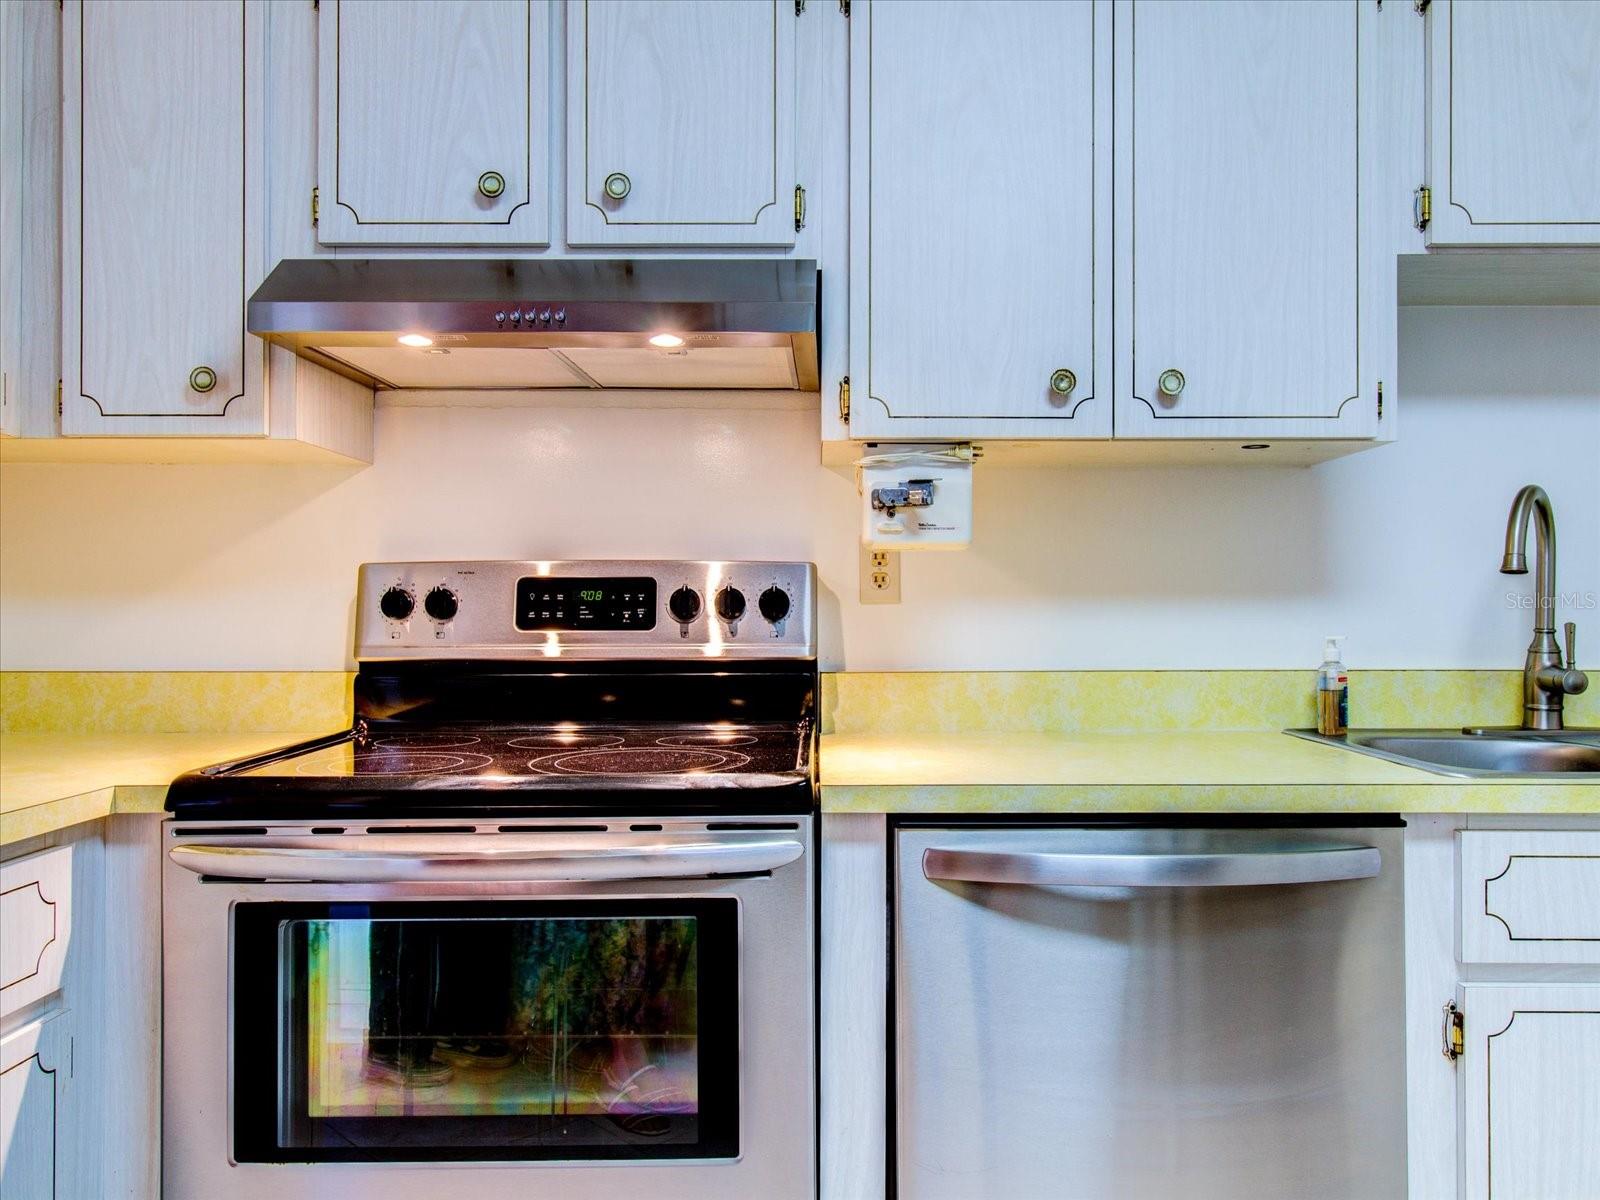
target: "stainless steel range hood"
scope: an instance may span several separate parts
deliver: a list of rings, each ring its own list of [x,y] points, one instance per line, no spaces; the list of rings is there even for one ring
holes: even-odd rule
[[[385,389],[491,389],[586,388],[818,390],[818,274],[815,260],[767,259],[684,260],[462,259],[438,260],[283,260],[248,301],[248,331],[364,384]]]

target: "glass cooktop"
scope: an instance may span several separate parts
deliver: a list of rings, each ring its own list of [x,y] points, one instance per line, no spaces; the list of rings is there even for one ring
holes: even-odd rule
[[[233,765],[224,771],[232,779],[271,778],[314,781],[356,780],[382,787],[426,786],[447,780],[457,787],[477,781],[504,786],[509,779],[523,786],[739,786],[757,778],[806,776],[809,768],[809,726],[805,724],[650,724],[542,725],[538,726],[372,727],[365,736]]]

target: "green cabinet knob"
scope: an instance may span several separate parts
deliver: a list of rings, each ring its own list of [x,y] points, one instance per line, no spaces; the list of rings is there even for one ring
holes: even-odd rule
[[[477,182],[477,189],[482,196],[489,199],[494,199],[500,196],[505,190],[505,179],[500,173],[493,171],[485,171],[479,178]]]
[[[216,372],[208,366],[197,366],[189,372],[188,382],[192,390],[198,393],[207,393],[214,389],[218,381]]]
[[[615,172],[606,177],[603,187],[606,195],[613,200],[619,201],[625,198],[631,190],[631,181],[625,173]]]
[[[1065,396],[1074,391],[1077,381],[1074,371],[1065,368],[1061,368],[1054,371],[1050,378],[1050,388],[1056,395]]]
[[[1158,389],[1163,396],[1174,398],[1181,393],[1185,385],[1185,378],[1183,373],[1175,368],[1168,368],[1161,373],[1158,379]]]

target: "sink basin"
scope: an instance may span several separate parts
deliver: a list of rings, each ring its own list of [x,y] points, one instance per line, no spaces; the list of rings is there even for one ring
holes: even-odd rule
[[[1565,731],[1558,733],[1527,733],[1515,730],[1475,732],[1459,730],[1353,730],[1344,738],[1328,737],[1309,731],[1292,730],[1299,736],[1446,775],[1461,777],[1522,777],[1600,778],[1600,733],[1585,731]]]

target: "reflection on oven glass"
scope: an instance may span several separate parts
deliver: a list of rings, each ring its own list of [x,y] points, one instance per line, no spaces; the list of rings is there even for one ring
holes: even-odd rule
[[[362,1119],[377,1117],[485,1118],[492,1117],[597,1118],[623,1140],[693,1138],[681,1118],[698,1113],[697,946],[695,917],[632,918],[323,920],[303,921],[306,953],[302,995],[291,1005],[306,1021],[306,1112],[338,1135],[340,1120],[350,1121],[344,1135],[360,1143]]]

